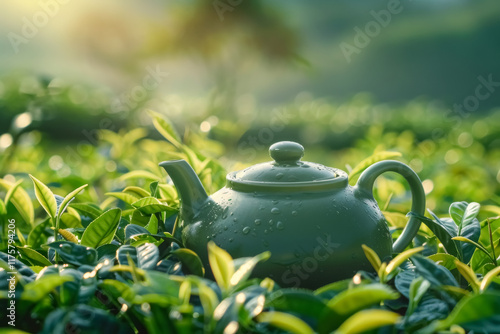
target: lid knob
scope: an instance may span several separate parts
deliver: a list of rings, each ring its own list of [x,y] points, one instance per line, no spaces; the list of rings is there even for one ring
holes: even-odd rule
[[[296,142],[286,141],[282,141],[274,144],[270,146],[269,151],[270,155],[278,164],[285,163],[295,163],[299,161],[303,157],[304,153],[304,147]]]

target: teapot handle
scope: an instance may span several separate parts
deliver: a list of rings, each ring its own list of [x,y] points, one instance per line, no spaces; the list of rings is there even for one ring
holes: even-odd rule
[[[395,160],[386,160],[374,164],[367,168],[360,176],[355,187],[365,193],[372,195],[373,186],[376,178],[385,172],[392,171],[400,174],[408,181],[412,195],[412,205],[411,210],[421,215],[425,215],[425,202],[426,204],[425,193],[422,184],[417,174],[407,165]],[[402,233],[394,243],[393,248],[394,252],[398,253],[404,250],[410,243],[417,233],[421,223],[419,219],[412,215]]]

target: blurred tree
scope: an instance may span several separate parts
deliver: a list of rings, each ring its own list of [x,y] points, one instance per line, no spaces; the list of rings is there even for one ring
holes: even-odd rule
[[[166,36],[149,51],[153,53],[170,53],[191,54],[200,60],[209,72],[209,76],[214,82],[214,90],[207,110],[210,114],[214,113],[230,119],[234,119],[234,105],[237,88],[237,78],[241,78],[241,69],[247,65],[257,60],[266,60],[274,63],[306,62],[298,55],[299,41],[297,31],[287,21],[281,12],[260,0],[242,1],[215,0],[211,2],[203,0],[198,0],[188,6],[184,5],[175,7],[174,23],[175,29],[164,32]]]

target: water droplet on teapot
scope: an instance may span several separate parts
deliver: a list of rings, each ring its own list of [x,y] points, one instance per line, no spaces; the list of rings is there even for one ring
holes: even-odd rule
[[[228,226],[224,226],[224,230],[228,230]]]
[[[261,219],[255,219],[254,223],[257,225],[260,225],[261,223]]]
[[[280,202],[277,200],[272,200],[273,205],[274,204],[278,204]]]
[[[273,227],[269,227],[269,231],[272,232],[274,231]]]
[[[230,216],[233,216],[234,214],[234,212],[232,212],[231,211]]]
[[[209,240],[210,238],[210,236],[205,237]]]
[[[271,209],[271,213],[275,214],[279,214],[281,212],[279,208],[275,207]]]
[[[212,238],[215,238],[216,236],[216,234],[212,234]]]
[[[282,173],[278,173],[277,175],[276,173],[276,177],[275,175],[276,179],[280,180],[278,179],[280,179],[285,175]]]
[[[229,242],[232,242],[234,239],[233,238],[229,238]]]
[[[282,230],[284,229],[284,225],[283,222],[279,221],[278,221],[276,225],[276,227],[278,230]]]
[[[233,222],[237,222],[239,220],[237,218],[233,218]]]
[[[227,215],[223,215],[222,218],[222,219],[226,219],[227,217]]]
[[[245,234],[248,234],[250,231],[250,227],[246,226],[245,226],[242,231],[244,235]]]
[[[292,210],[292,215],[296,216],[298,213],[298,212],[294,210],[293,212]]]
[[[273,225],[273,221],[274,222],[271,218],[271,221],[270,219],[268,223],[270,224],[268,225]]]
[[[260,206],[259,209],[259,210],[263,210],[266,208],[264,206]]]
[[[315,226],[318,230],[322,228],[318,225]]]
[[[266,234],[269,232],[266,228],[264,231],[265,235]]]

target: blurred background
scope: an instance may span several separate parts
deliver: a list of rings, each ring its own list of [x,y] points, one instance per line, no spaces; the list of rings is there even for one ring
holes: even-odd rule
[[[500,6],[497,0],[385,1],[374,0],[300,1],[221,0],[207,1],[114,0],[104,1],[39,0],[3,3],[0,18],[0,177],[11,181],[30,172],[51,181],[53,185],[91,183],[96,186],[95,197],[103,196],[99,188],[119,188],[123,185],[110,180],[136,168],[161,175],[155,164],[165,158],[170,147],[153,127],[148,110],[154,110],[170,121],[188,146],[201,155],[219,160],[227,171],[268,159],[267,148],[278,140],[297,140],[306,147],[305,159],[349,170],[366,157],[381,151],[401,152],[400,160],[409,164],[424,180],[430,208],[443,211],[454,199],[500,204],[500,22]],[[400,184],[387,178],[385,187],[379,187],[381,200],[406,193]]]

